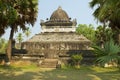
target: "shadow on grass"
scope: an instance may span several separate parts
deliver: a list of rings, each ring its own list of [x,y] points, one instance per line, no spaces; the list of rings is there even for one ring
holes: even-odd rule
[[[107,72],[95,73],[94,75],[98,76],[102,79],[100,80],[120,80],[120,72],[118,71],[109,71]]]
[[[99,69],[104,71],[99,71],[99,72],[92,69],[94,67],[82,67],[79,69],[58,69],[50,71],[40,72],[38,72],[42,74],[41,75],[43,78],[40,80],[120,80],[120,76],[119,78],[120,74],[120,72],[119,72],[115,70],[105,69],[105,72],[102,67],[102,70],[101,68]],[[106,71],[109,70],[111,71]]]
[[[35,70],[31,71],[33,70],[29,71],[29,69],[26,69],[22,67],[8,66],[4,66],[0,65],[0,80],[34,80],[35,79],[34,75],[35,76],[39,74],[33,71]],[[36,80],[37,80],[37,79],[36,78]]]
[[[0,65],[0,71],[21,71],[22,68],[21,67],[17,67],[11,66]]]
[[[95,68],[91,67],[86,67],[82,66],[81,68],[80,66],[80,69],[69,68],[67,69],[44,69],[46,68],[42,69],[34,70],[35,69],[26,71],[20,68],[11,68],[11,67],[6,70],[1,71],[0,74],[0,80],[120,80],[119,75],[120,77],[120,72],[119,72],[116,70],[109,69],[97,68],[97,71]]]

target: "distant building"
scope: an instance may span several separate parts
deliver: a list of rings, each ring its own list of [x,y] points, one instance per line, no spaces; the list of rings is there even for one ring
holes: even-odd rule
[[[71,20],[71,19],[65,11],[60,7],[58,9],[53,12],[49,20],[47,17],[46,21],[42,20],[41,21],[40,26],[41,24],[42,32],[40,33],[35,35],[30,39],[28,41],[24,42],[24,47],[27,51],[28,49],[28,54],[26,55],[31,55],[42,56],[43,60],[46,59],[52,60],[55,59],[61,62],[67,62],[67,60],[69,60],[71,54],[78,53],[80,53],[82,49],[83,50],[88,50],[89,48],[90,42],[87,38],[82,35],[79,35],[75,33],[76,27],[76,23],[77,25],[76,19]]]

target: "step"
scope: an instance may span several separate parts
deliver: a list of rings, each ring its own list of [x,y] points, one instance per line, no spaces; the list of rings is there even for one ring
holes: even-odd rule
[[[43,68],[56,68],[57,62],[58,64],[58,59],[46,59],[41,63],[40,67]]]
[[[54,61],[58,61],[58,59],[45,59],[44,61],[50,62]]]

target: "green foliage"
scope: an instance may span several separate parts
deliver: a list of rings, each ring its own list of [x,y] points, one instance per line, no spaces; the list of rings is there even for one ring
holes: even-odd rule
[[[61,65],[61,69],[72,69],[74,67],[69,64],[66,64],[62,63]]]
[[[33,25],[36,20],[37,14],[37,10],[38,10],[37,8],[38,0],[13,0],[15,1],[11,0],[0,0],[0,36],[5,33],[5,28],[6,30],[9,26],[12,30],[13,28],[13,33],[18,30],[18,27],[22,29],[23,30],[25,30],[26,24],[30,24]]]
[[[82,60],[83,59],[82,54],[75,54],[71,56],[71,57],[74,62],[78,62]]]
[[[84,36],[93,42],[95,42],[95,31],[93,25],[89,24],[91,25],[81,24],[79,24],[76,30],[76,33],[84,35]]]
[[[31,32],[30,33],[30,28],[28,27],[23,31],[22,32],[24,33],[17,33],[16,40],[20,43],[24,40],[24,36],[26,36],[28,38],[29,37]]]
[[[91,0],[90,5],[91,8],[95,8],[93,9],[95,10],[93,14],[95,18],[99,21],[104,24],[104,28],[105,27],[107,26],[105,26],[106,24],[109,28],[110,26],[112,30],[116,31],[115,35],[114,40],[116,40],[116,42],[120,42],[118,40],[118,34],[120,34],[120,0]]]
[[[26,28],[26,26],[24,25],[29,24],[33,26],[35,22],[37,17],[37,13],[38,9],[37,10],[38,0],[13,0],[15,1],[11,0],[0,0],[0,36],[2,36],[5,32],[6,29],[9,28],[11,29],[9,39],[7,50],[7,52],[6,50],[7,54],[6,52],[8,60],[9,62],[11,58],[12,46],[11,48],[13,37],[14,37],[14,33],[18,31],[18,27],[19,28],[23,30],[27,29]]]
[[[20,44],[23,40],[23,38],[22,33],[18,33],[18,34],[16,38]]]
[[[117,30],[120,29],[120,21],[119,23],[120,19],[120,0],[92,0],[90,3],[90,7],[92,8],[96,7],[96,8],[93,14],[97,20],[98,20],[103,23],[106,23],[110,26],[108,27],[112,27],[113,30],[113,28]]]
[[[7,43],[7,41],[5,39],[1,38],[0,39],[0,53],[6,53]]]
[[[79,65],[82,59],[83,59],[82,54],[73,54],[71,57],[72,60],[74,65],[75,65],[76,68],[79,68]]]
[[[113,40],[111,40],[109,41],[104,44],[104,48],[102,48],[98,46],[94,46],[93,49],[94,47],[94,52],[98,57],[96,61],[102,64],[108,63],[112,61],[117,62],[120,60],[120,56],[118,54],[120,51],[120,46],[116,44],[115,44]]]
[[[104,43],[110,40],[111,39],[113,39],[116,33],[117,32],[115,32],[110,28],[104,27],[100,25],[101,26],[98,26],[95,32],[95,34],[97,45],[100,45],[102,40],[103,44]]]
[[[14,22],[17,18],[18,15],[16,10],[12,7],[10,5],[9,9],[10,9],[7,15],[9,16],[7,16],[8,24],[10,24],[10,25],[14,23]]]
[[[27,37],[29,37],[31,32],[29,27],[27,27],[25,31],[26,38]]]

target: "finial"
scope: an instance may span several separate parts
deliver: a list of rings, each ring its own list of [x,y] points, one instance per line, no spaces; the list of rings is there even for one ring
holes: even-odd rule
[[[62,9],[61,5],[60,7],[59,5],[58,9]]]

